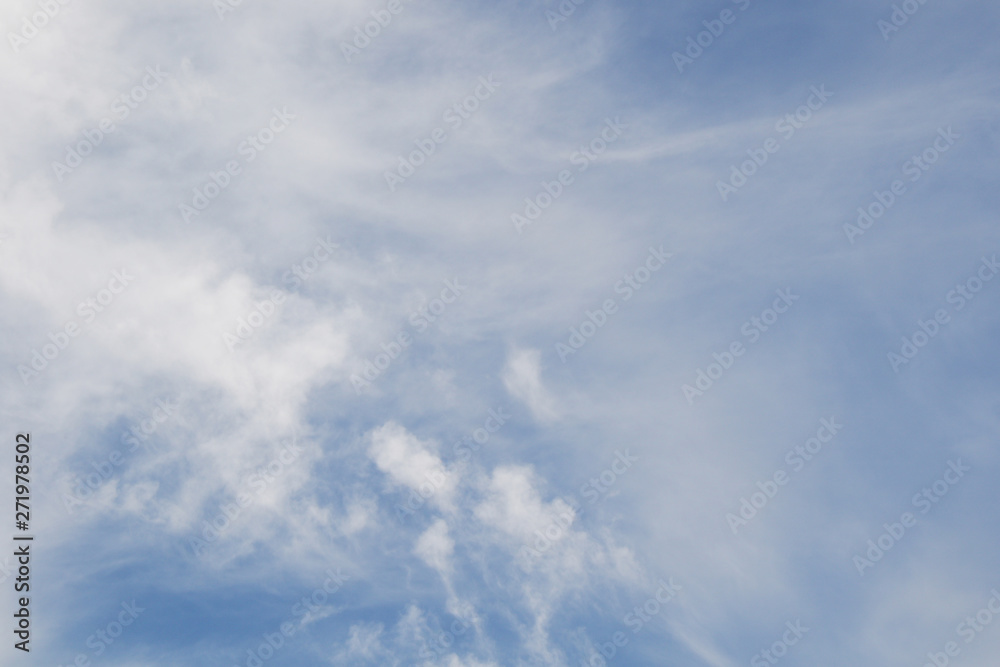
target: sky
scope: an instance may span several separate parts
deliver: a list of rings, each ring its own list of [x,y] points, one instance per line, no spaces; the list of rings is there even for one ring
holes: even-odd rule
[[[999,7],[981,0],[880,2],[519,0],[515,2],[400,0],[175,0],[165,3],[10,0],[0,5],[0,327],[0,405],[4,440],[2,495],[14,499],[17,434],[30,434],[30,528],[10,527],[10,538],[30,533],[30,654],[15,647],[17,557],[0,557],[6,619],[2,665],[115,666],[723,667],[775,665],[993,667],[1000,652],[1000,519],[995,496],[1000,426],[998,155],[1000,150]]]

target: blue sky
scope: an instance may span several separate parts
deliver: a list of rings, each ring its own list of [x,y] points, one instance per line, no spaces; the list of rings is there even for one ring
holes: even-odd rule
[[[342,1],[266,3],[186,0],[155,6],[15,1],[0,7],[1,47],[0,270],[3,437],[33,434],[32,656],[5,647],[4,664],[148,666],[387,665],[431,667],[558,666],[914,665],[994,666],[1000,650],[996,501],[1000,313],[998,179],[997,6],[984,2],[707,3]],[[10,563],[0,560],[8,607],[14,606]]]

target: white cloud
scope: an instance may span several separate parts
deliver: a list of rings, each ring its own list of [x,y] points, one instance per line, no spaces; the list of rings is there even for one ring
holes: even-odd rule
[[[521,349],[511,349],[503,373],[504,386],[511,395],[524,403],[536,418],[543,421],[550,421],[558,416],[557,402],[545,388],[541,378],[541,354],[539,350]]]
[[[368,455],[382,472],[387,474],[393,481],[429,498],[432,503],[449,511],[453,510],[454,495],[457,484],[457,474],[447,469],[440,459],[432,450],[433,444],[429,442],[422,442],[404,428],[393,422],[389,422],[374,430],[370,435],[371,444],[368,450]]]
[[[446,576],[451,569],[450,561],[454,551],[455,544],[449,533],[447,523],[442,519],[437,519],[419,538],[413,552],[422,559],[429,566]]]

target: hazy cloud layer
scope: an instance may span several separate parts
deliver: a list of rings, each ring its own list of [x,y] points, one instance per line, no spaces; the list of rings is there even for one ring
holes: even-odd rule
[[[410,665],[456,667],[515,665],[925,665],[950,649],[954,665],[992,667],[999,652],[996,538],[999,286],[997,7],[985,1],[809,4],[786,2],[506,2],[181,0],[161,5],[15,0],[0,7],[5,46],[0,51],[0,279],[5,437],[32,432],[33,663],[124,665]],[[7,587],[14,563],[0,560]]]

